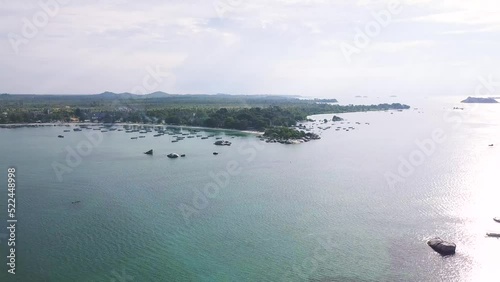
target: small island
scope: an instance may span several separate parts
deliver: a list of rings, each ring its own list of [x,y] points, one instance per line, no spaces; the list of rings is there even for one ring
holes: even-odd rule
[[[292,144],[296,144],[310,141],[311,140],[316,140],[321,138],[317,134],[309,132],[306,132],[292,128],[279,126],[267,129],[263,135],[263,137],[267,138],[266,142],[271,143]]]
[[[460,102],[463,103],[499,103],[493,98],[488,98],[472,97],[468,97],[468,98]]]

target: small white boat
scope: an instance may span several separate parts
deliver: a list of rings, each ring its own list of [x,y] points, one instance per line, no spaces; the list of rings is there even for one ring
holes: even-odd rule
[[[175,153],[171,153],[166,156],[169,158],[178,158],[179,156],[179,154]]]

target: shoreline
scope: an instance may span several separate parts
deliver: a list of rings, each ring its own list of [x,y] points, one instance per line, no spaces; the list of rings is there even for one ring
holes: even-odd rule
[[[146,126],[157,127],[161,126],[163,127],[178,128],[199,129],[209,131],[209,130],[218,131],[224,131],[237,132],[249,134],[260,135],[264,133],[259,131],[251,130],[240,130],[234,129],[216,128],[197,126],[179,125],[157,124],[126,123],[114,123],[110,124],[102,123],[93,123],[85,122],[81,123],[77,122],[60,122],[56,123],[24,123],[4,124],[0,124],[0,129],[8,129],[24,127],[38,127],[61,126],[66,126],[68,125],[77,127],[78,126],[102,126],[106,125],[117,126]]]

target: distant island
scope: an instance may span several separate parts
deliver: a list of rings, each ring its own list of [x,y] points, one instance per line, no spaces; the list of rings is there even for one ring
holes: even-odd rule
[[[397,110],[410,109],[408,105],[398,103],[371,105],[341,105],[331,104],[337,99],[328,99],[329,103],[325,103],[326,100],[304,99],[281,95],[261,95],[195,94],[189,95],[158,92],[142,95],[136,95],[128,93],[115,94],[110,91],[95,95],[0,95],[0,124],[57,123],[102,123],[106,124],[125,123],[159,124],[259,131],[263,132],[276,127],[277,131],[268,131],[268,135],[281,136],[289,135],[290,131],[277,130],[281,127],[294,127],[298,122],[307,120],[308,116],[318,114]],[[309,136],[299,133],[297,137],[314,139],[314,136]]]
[[[499,103],[493,98],[488,98],[472,97],[468,97],[468,98],[460,102],[463,103]]]
[[[338,103],[338,100],[336,99],[319,99],[318,98],[314,99],[315,102],[322,103]]]

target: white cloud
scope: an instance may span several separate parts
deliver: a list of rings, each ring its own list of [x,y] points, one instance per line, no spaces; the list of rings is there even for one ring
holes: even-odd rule
[[[395,52],[404,51],[411,48],[420,48],[422,49],[426,47],[432,47],[434,44],[434,42],[429,40],[414,40],[416,41],[412,41],[390,42],[378,42],[374,44],[373,49],[374,49],[381,52],[391,52],[389,53]]]
[[[466,1],[462,0],[401,0],[402,12],[394,17],[392,21],[351,64],[347,63],[338,47],[340,42],[353,41],[356,28],[361,28],[374,19],[372,13],[385,10],[390,0],[257,0],[251,1],[213,0],[160,1],[90,0],[83,2],[71,1],[26,43],[19,46],[19,55],[15,53],[7,39],[0,42],[0,63],[0,92],[27,93],[93,93],[107,90],[119,92],[126,91],[143,78],[145,66],[159,64],[171,74],[170,79],[159,86],[162,91],[184,93],[280,93],[317,95],[347,93],[401,91],[400,95],[422,91],[440,92],[447,87],[458,90],[462,84],[464,93],[469,93],[466,87],[476,80],[478,72],[492,72],[500,62],[497,38],[500,31],[500,2],[491,0]],[[24,17],[29,20],[41,10],[38,1],[5,1],[1,12],[0,33],[6,38],[9,33],[22,34]],[[222,16],[216,12],[216,5],[226,7]]]

